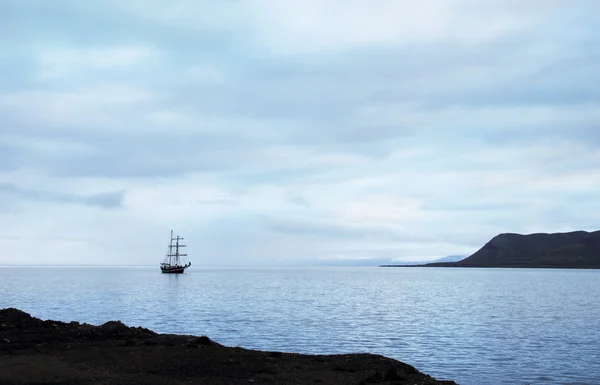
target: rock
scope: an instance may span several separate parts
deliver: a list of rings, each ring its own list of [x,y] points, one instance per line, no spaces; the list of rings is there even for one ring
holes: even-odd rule
[[[192,344],[199,345],[210,345],[214,343],[206,336],[199,336],[201,337],[197,337],[190,340],[188,341]]]
[[[251,379],[257,384],[291,383],[301,385],[318,383],[346,385],[355,384],[401,384],[456,385],[451,381],[439,381],[404,363],[381,356],[368,354],[322,355],[317,356],[292,353],[268,352],[223,346],[205,336],[188,336],[159,334],[144,328],[127,326],[119,321],[110,321],[98,326],[70,322],[42,321],[16,309],[0,309],[0,324],[8,326],[0,330],[0,361],[2,365],[0,372],[0,384],[70,384],[75,383],[98,384],[127,383],[133,385],[152,383],[166,383],[162,379],[173,379],[173,383],[183,380],[192,383],[236,384],[249,383]],[[5,354],[13,355],[14,359],[2,360]]]
[[[406,377],[402,375],[398,374],[397,370],[395,367],[391,367],[384,373],[383,378],[386,381],[405,381]]]

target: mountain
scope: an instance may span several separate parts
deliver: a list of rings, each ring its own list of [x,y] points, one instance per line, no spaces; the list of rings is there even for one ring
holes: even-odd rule
[[[457,255],[451,255],[443,257],[438,259],[432,260],[428,262],[426,261],[403,261],[401,265],[389,264],[379,265],[383,267],[406,266],[422,266],[425,264],[429,264],[443,262],[454,262],[459,261],[465,258],[465,256]]]
[[[450,256],[443,257],[431,262],[431,263],[450,262],[455,262],[463,260],[466,256],[462,255],[448,255]]]
[[[600,231],[589,232],[583,231],[575,231],[563,233],[538,233],[525,235],[512,233],[508,233],[497,235],[476,252],[468,257],[456,262],[439,262],[429,263],[419,266],[442,267],[517,267],[540,268],[600,268]]]

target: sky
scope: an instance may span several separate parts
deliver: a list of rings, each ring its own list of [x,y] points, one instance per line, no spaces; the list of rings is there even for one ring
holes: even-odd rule
[[[413,1],[391,0],[222,0],[208,1],[176,0],[0,0],[0,264],[159,264],[164,258],[171,229],[186,239],[188,259],[196,266],[262,266],[348,264],[371,265],[433,260],[451,255],[471,255],[499,232],[526,233],[600,229],[600,3],[596,0],[427,0]]]

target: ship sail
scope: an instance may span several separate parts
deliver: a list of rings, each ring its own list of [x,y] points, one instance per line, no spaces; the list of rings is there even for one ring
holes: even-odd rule
[[[182,264],[181,257],[187,256],[187,254],[178,252],[180,248],[187,247],[179,242],[184,238],[179,236],[173,237],[173,230],[171,230],[171,235],[167,255],[165,256],[165,260],[160,266],[162,273],[172,273],[179,274],[183,273],[185,269],[192,265],[190,261],[186,264]]]

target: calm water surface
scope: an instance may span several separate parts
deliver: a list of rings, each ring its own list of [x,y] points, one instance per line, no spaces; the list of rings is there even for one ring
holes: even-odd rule
[[[203,335],[228,346],[307,353],[338,353],[367,352],[381,354],[406,362],[439,379],[452,379],[463,385],[510,384],[600,384],[600,270],[392,268],[286,268],[224,269],[192,267],[183,275],[162,275],[157,266],[149,267],[0,267],[0,308],[15,307],[41,318],[98,324],[117,319],[131,326],[144,326],[158,332]]]

